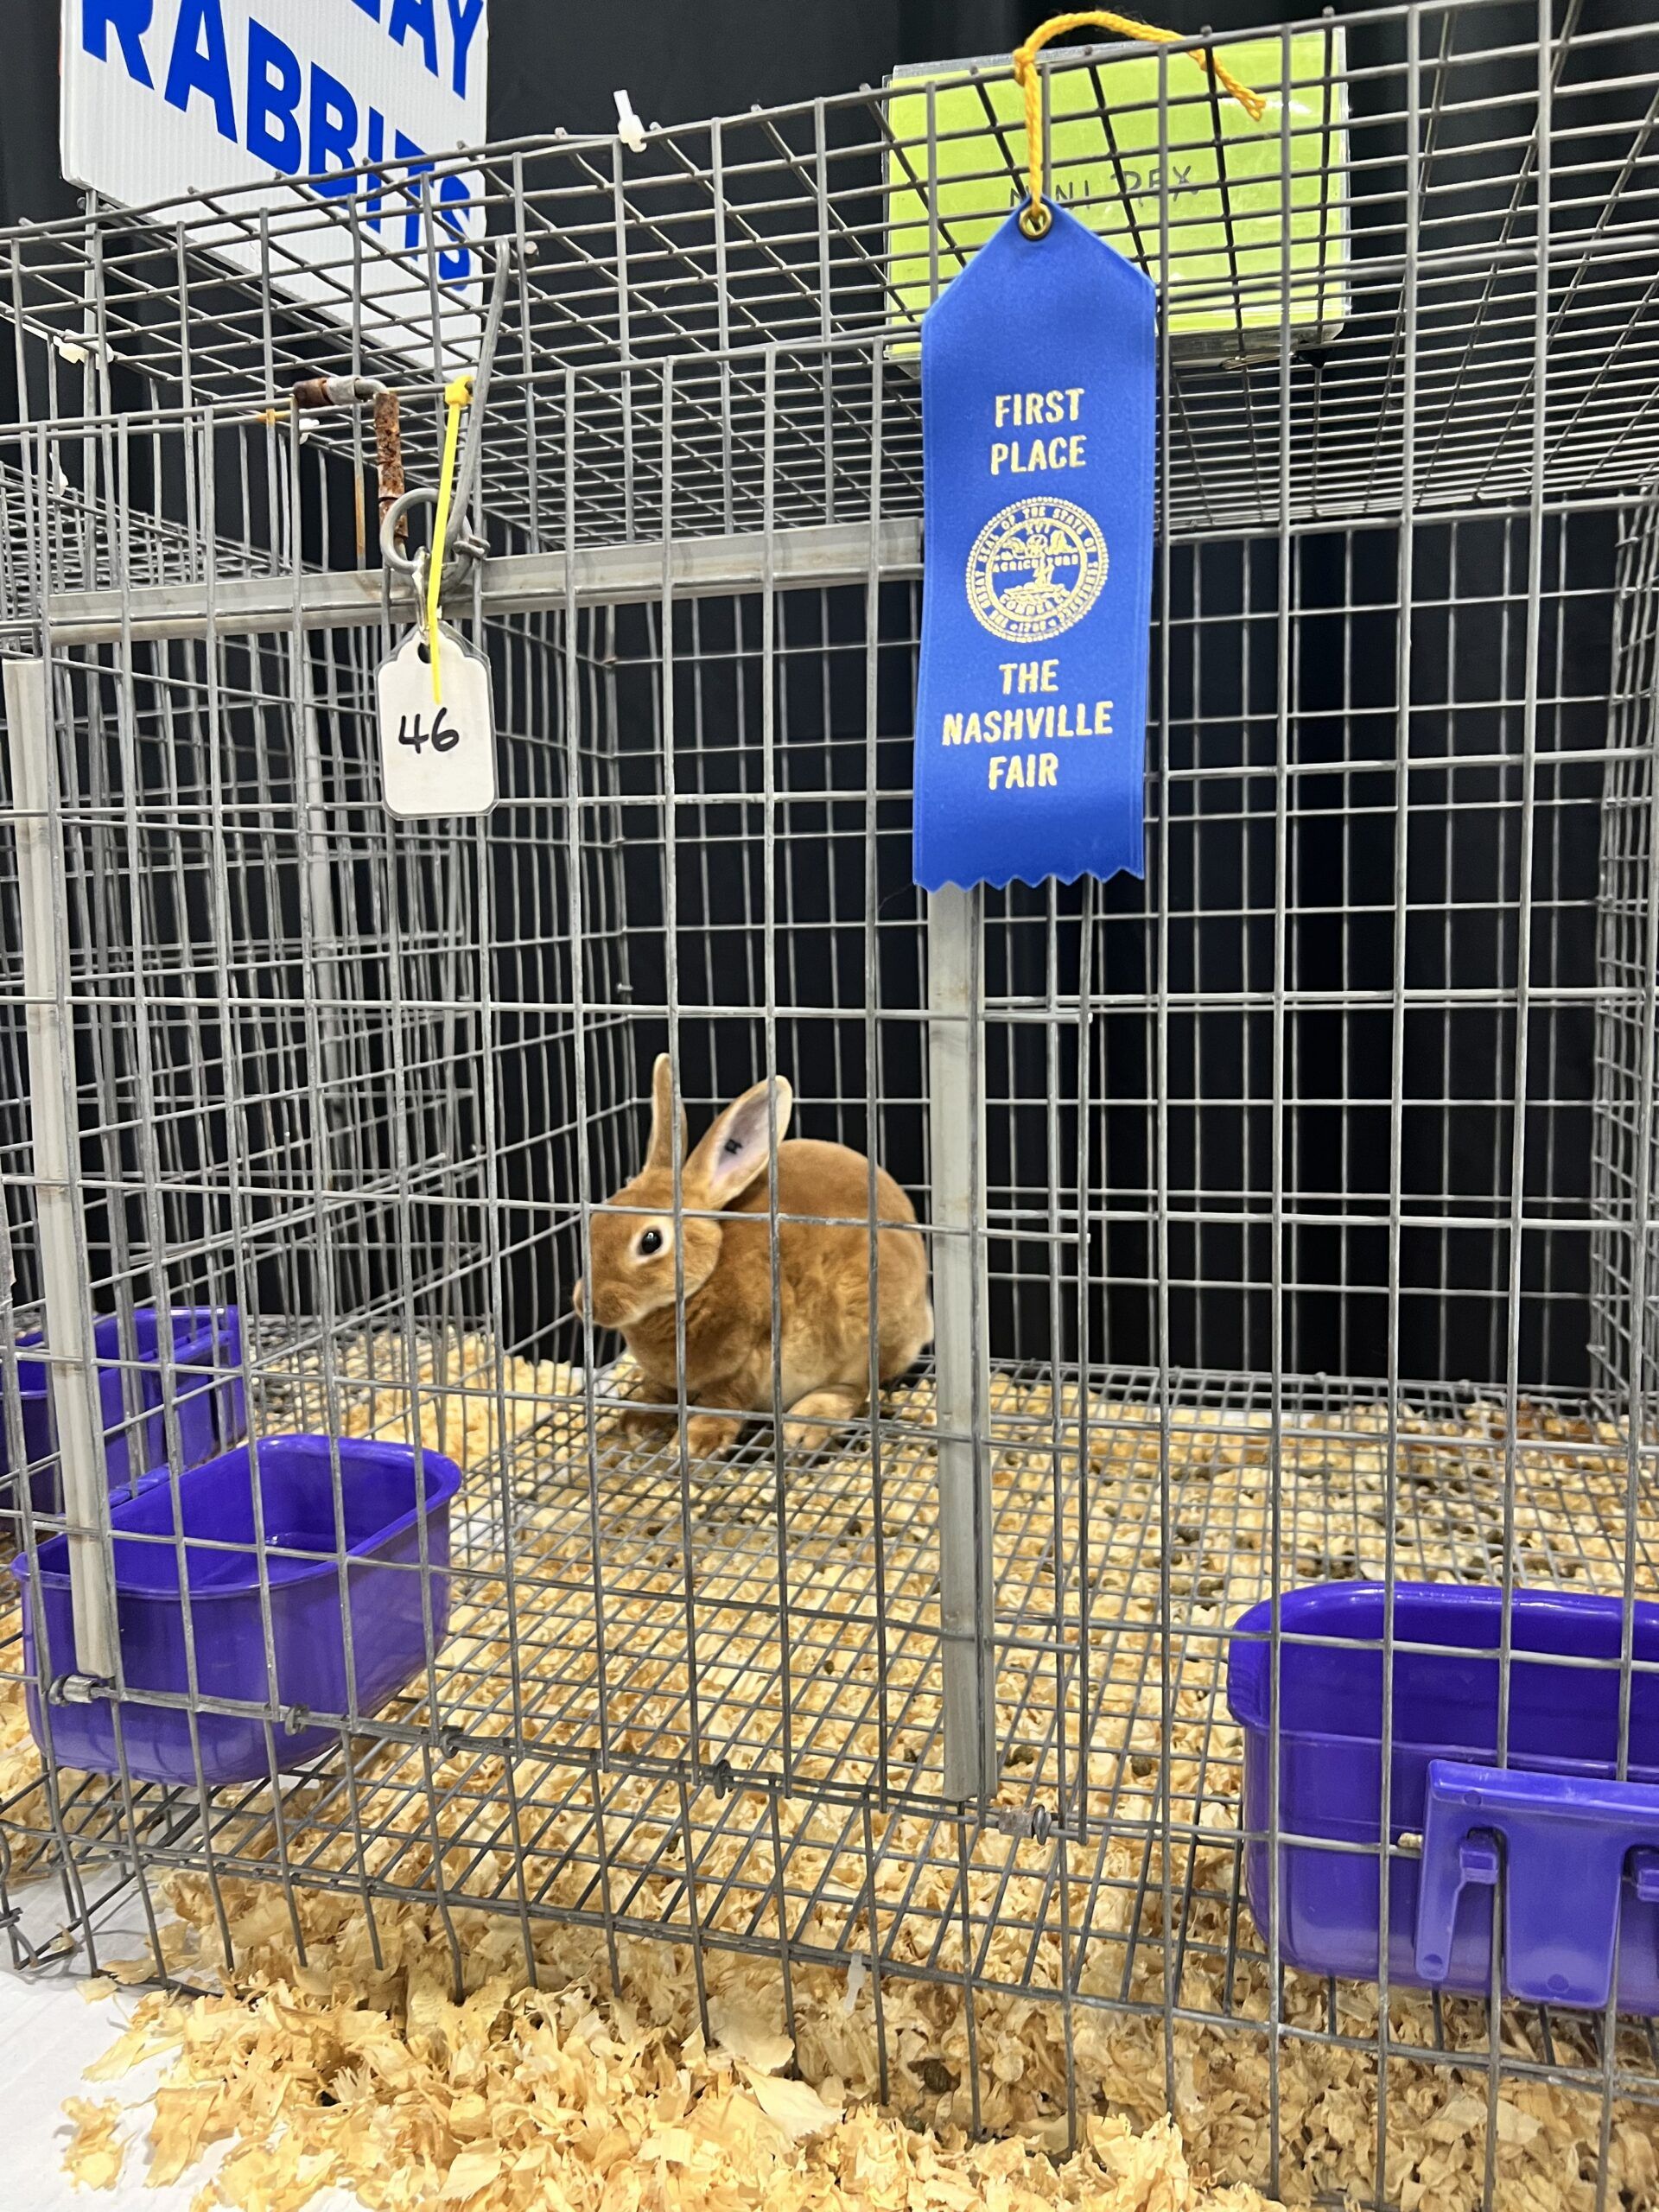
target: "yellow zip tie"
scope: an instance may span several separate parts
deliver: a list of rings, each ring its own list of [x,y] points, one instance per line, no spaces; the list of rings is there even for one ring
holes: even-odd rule
[[[458,448],[460,419],[462,410],[470,404],[474,384],[473,372],[466,372],[449,382],[443,393],[447,410],[444,445],[430,557],[428,565],[425,626],[435,704],[442,705],[439,643],[439,613],[443,557]]]
[[[1183,35],[1104,11],[1090,11],[1056,16],[1042,23],[1013,54],[1014,74],[1024,94],[1029,181],[1029,204],[1020,215],[1020,227],[1029,238],[1041,238],[1050,227],[1052,219],[1043,196],[1044,178],[1041,118],[1041,78],[1034,64],[1037,53],[1054,37],[1083,28],[1100,28],[1128,39],[1150,42],[1178,42]],[[1206,71],[1254,121],[1260,121],[1267,105],[1262,96],[1241,82],[1220,60],[1205,50],[1192,51],[1190,60]]]

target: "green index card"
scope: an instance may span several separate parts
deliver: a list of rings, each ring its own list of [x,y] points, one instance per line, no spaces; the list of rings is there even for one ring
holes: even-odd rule
[[[1300,348],[1330,342],[1348,313],[1347,109],[1343,30],[1330,23],[1313,29],[1226,45],[1227,67],[1267,100],[1257,123],[1185,53],[1081,60],[1049,48],[1049,164],[1044,190],[1122,253],[1138,262],[1163,290],[1173,345],[1183,354],[1269,358],[1278,350],[1287,276],[1291,344]],[[935,296],[1027,193],[1023,98],[1006,56],[976,60],[901,67],[887,79],[889,283],[895,315],[918,320]],[[918,342],[901,339],[893,353],[914,358]],[[1165,115],[1160,116],[1160,60],[1166,73]]]

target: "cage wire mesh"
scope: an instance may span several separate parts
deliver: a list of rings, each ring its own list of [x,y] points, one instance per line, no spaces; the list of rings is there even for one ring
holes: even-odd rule
[[[432,219],[435,176],[223,194],[207,211],[93,209],[6,239],[14,418],[0,446],[9,687],[0,906],[5,1541],[29,1571],[1,1615],[0,1889],[15,1959],[100,1954],[100,1914],[137,1886],[158,1966],[417,1913],[461,1979],[480,1929],[503,1929],[525,1975],[574,1961],[690,2027],[723,1990],[771,1993],[803,2068],[927,2120],[1049,2132],[1172,2110],[1211,2169],[1293,2199],[1600,2206],[1650,2201],[1659,2086],[1653,2024],[1489,1997],[1387,1990],[1287,1967],[1272,1906],[1245,1901],[1241,1737],[1224,1694],[1243,1610],[1322,1579],[1470,1581],[1503,1590],[1507,1699],[1511,1599],[1526,1587],[1598,1591],[1622,1605],[1618,1775],[1653,1778],[1634,1605],[1656,1590],[1653,861],[1659,30],[1580,3],[1397,7],[1228,45],[1271,85],[1265,168],[1231,176],[1218,102],[1185,54],[1050,49],[1051,175],[1075,211],[1162,280],[1158,564],[1145,883],[1046,884],[936,908],[912,887],[909,787],[919,617],[918,310],[1012,204],[1023,151],[988,64],[892,90],[652,133],[645,150],[561,136],[437,165],[467,180],[470,243]],[[715,1109],[780,1071],[796,1091],[795,1131],[867,1152],[913,1197],[941,1280],[969,1294],[947,1348],[821,1441],[763,1418],[735,1451],[624,1425],[636,1377],[570,1309],[593,1220],[644,1154],[654,1055],[668,1051],[696,1133]],[[132,1686],[118,1645],[111,1771],[54,1755],[88,1707],[42,1649],[34,1662],[42,1757],[24,1730],[24,1612],[66,1512],[69,1452],[25,1426],[64,1376],[95,1396],[111,1479],[164,1461],[177,1497],[209,1383],[233,1443],[228,1373],[250,1433],[337,1439],[322,1535],[264,1524],[251,1558],[268,1656],[292,1568],[348,1567],[344,1443],[407,1439],[463,1480],[442,1531],[418,1510],[419,1665],[392,1701],[296,1713],[281,1668],[226,1692],[205,1598],[173,1688]],[[399,823],[384,810],[374,671],[413,615],[377,547],[366,408],[289,404],[317,370],[399,387],[409,482],[435,482],[443,382],[502,257],[477,510],[488,558],[467,569],[451,609],[493,664],[501,800],[478,822]],[[946,1678],[989,1683],[975,1788],[947,1739]],[[243,1724],[253,1777],[219,1783],[202,1761],[213,1723]],[[169,1313],[239,1317],[239,1339],[200,1351],[155,1330]],[[50,1298],[48,1214],[67,1204],[73,1295]],[[1128,161],[1211,179],[1204,221]],[[185,1747],[165,1781],[134,1770],[159,1714]],[[63,1173],[42,1169],[40,1118],[55,1079]]]

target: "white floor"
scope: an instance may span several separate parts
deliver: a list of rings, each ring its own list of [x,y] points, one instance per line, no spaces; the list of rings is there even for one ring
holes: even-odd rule
[[[3,2115],[5,2183],[0,2188],[8,2212],[65,2212],[65,2208],[145,2203],[158,2212],[185,2212],[200,2185],[200,2177],[163,2190],[143,2190],[143,2152],[131,2150],[116,2190],[94,2194],[78,2189],[62,2166],[63,2152],[72,2131],[61,2111],[66,2097],[112,2098],[132,2110],[127,2133],[137,2142],[148,2130],[143,2095],[160,2073],[159,2064],[137,2071],[118,2084],[84,2084],[82,2069],[108,2049],[137,2003],[135,1993],[124,1991],[108,2001],[88,2004],[80,1993],[87,1972],[78,1960],[29,1976],[15,1974],[0,1937],[0,2109]],[[43,1886],[24,1894],[23,1926],[35,1941],[47,1941],[54,1932],[61,1901],[57,1891]],[[109,1918],[110,1957],[140,1955],[145,1947],[137,1904],[114,1908]]]
[[[81,1993],[88,1972],[79,1960],[25,1976],[12,1972],[4,1936],[0,1934],[0,2203],[7,2212],[94,2212],[108,2208],[141,2212],[187,2212],[225,2149],[220,2145],[177,2184],[156,2190],[144,2187],[149,2093],[166,2069],[158,2060],[112,2083],[85,2083],[81,2070],[111,2047],[143,1993],[124,1988],[110,1999],[89,2004]],[[78,2188],[63,2167],[63,2151],[73,2132],[61,2110],[66,2097],[118,2101],[130,2113],[123,2135],[129,2146],[120,2180],[113,2190],[93,2192]],[[99,1916],[99,1955],[112,1960],[144,1955],[143,1916],[135,1899],[128,1897]],[[22,1926],[33,1942],[45,1944],[56,1934],[62,1911],[60,1892],[44,1884],[23,1892]],[[359,2212],[355,2197],[333,2190],[313,2200],[312,2212]]]

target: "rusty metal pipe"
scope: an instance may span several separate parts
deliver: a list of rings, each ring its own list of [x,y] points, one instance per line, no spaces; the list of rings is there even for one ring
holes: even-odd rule
[[[367,399],[372,403],[378,495],[378,517],[382,525],[404,492],[405,483],[401,446],[400,409],[397,392],[378,378],[319,375],[296,381],[291,388],[292,404],[298,412],[315,412],[352,405]],[[400,514],[393,531],[399,543],[407,541],[407,520]]]
[[[381,525],[406,489],[401,445],[400,406],[398,392],[387,387],[373,396],[373,410],[379,499],[378,517]],[[408,533],[406,516],[399,514],[393,532],[399,543],[406,542]]]

